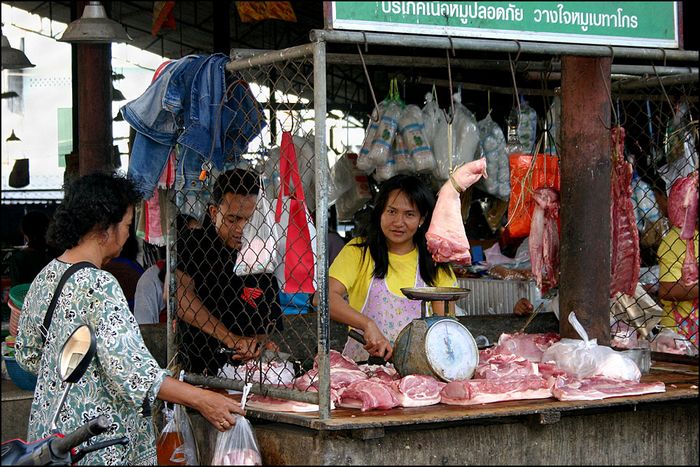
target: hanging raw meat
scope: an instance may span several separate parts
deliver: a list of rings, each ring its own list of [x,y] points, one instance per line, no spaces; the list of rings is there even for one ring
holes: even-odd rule
[[[612,141],[611,208],[611,277],[610,297],[614,297],[617,292],[633,295],[639,278],[640,264],[639,239],[632,199],[632,188],[631,181],[633,173],[632,165],[624,159],[624,146],[625,132],[624,128],[618,126],[611,130]]]
[[[698,264],[695,258],[694,243],[693,239],[698,221],[698,172],[694,171],[687,176],[677,179],[673,184],[670,191],[668,201],[668,208],[669,220],[673,226],[681,228],[679,235],[680,239],[686,241],[686,253],[682,268],[681,283],[686,286],[690,286],[698,282]]]
[[[556,190],[549,188],[538,188],[533,195],[535,206],[533,212],[529,238],[529,250],[532,272],[535,277],[536,283],[543,295],[558,284],[559,268],[559,235],[558,230],[559,208],[559,195]]]
[[[475,183],[482,177],[487,178],[486,165],[486,160],[482,158],[468,163],[458,168],[447,182],[440,189],[430,225],[426,234],[427,246],[435,262],[450,262],[467,265],[471,263],[470,246],[467,239],[461,212],[460,193]]]

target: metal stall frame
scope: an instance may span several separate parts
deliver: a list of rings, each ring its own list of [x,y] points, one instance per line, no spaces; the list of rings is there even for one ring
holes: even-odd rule
[[[617,65],[617,72],[642,75],[655,73],[646,80],[663,80],[662,75],[679,74],[687,79],[697,79],[699,68],[687,66],[669,67],[665,62],[674,61],[696,63],[698,51],[553,43],[523,42],[512,40],[469,39],[444,36],[427,36],[330,30],[311,30],[309,35],[311,43],[277,51],[269,51],[237,59],[227,64],[226,69],[232,71],[297,58],[313,56],[314,113],[315,117],[315,170],[320,176],[316,177],[316,227],[318,232],[326,232],[328,227],[327,216],[330,174],[327,165],[321,163],[326,146],[326,63],[352,63],[348,54],[326,54],[326,43],[378,45],[407,48],[484,51],[520,54],[567,55],[623,58],[648,62],[660,60],[661,65]],[[321,421],[330,419],[330,320],[328,304],[328,268],[318,268],[317,279],[319,300],[317,316],[319,392],[305,392],[256,383],[251,389],[253,393],[317,404]],[[195,374],[185,374],[184,381],[216,388],[242,390],[245,382]],[[442,59],[427,57],[402,57],[382,56],[382,64],[411,64],[417,66],[437,66]],[[172,221],[167,244],[168,266],[171,272],[175,267],[175,254],[176,230]],[[168,308],[169,324],[175,318],[176,300],[173,292],[176,286],[175,274],[170,274]],[[327,266],[327,239],[325,235],[317,235],[317,262]],[[167,356],[169,361],[175,356],[174,327],[167,325]],[[495,61],[483,64],[501,69],[508,65]],[[458,60],[469,66],[480,67],[474,61]],[[174,197],[170,197],[171,208],[174,208]]]

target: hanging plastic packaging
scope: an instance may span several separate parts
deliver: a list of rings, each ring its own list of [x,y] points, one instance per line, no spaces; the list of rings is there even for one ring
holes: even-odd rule
[[[376,136],[379,125],[380,115],[384,113],[386,105],[385,101],[381,101],[378,105],[372,112],[369,124],[367,128],[360,152],[358,155],[357,164],[357,168],[366,174],[369,174],[377,167],[373,160],[369,157],[369,151]]]
[[[506,153],[506,141],[501,128],[493,120],[489,114],[482,120],[477,123],[480,136],[480,142],[481,156],[485,158],[487,163],[488,178],[482,178],[479,182],[481,188],[486,192],[503,200],[508,200],[510,193],[510,187],[508,157]],[[505,175],[501,174],[505,171]]]
[[[255,435],[250,422],[244,417],[236,415],[236,422],[234,427],[229,430],[218,433],[214,454],[212,460],[212,465],[230,466],[251,465],[262,465],[261,455]]]
[[[261,189],[257,197],[255,209],[250,219],[244,227],[242,235],[242,244],[234,266],[234,273],[239,276],[263,273],[273,273],[279,265],[278,247],[282,234],[280,225],[275,222],[275,213],[269,200]]]
[[[373,163],[378,167],[385,164],[389,158],[394,137],[397,131],[399,118],[401,113],[401,106],[395,100],[387,103],[385,112],[381,116],[375,136],[369,151],[368,156]]]
[[[436,166],[433,172],[434,177],[440,181],[446,181],[454,168],[472,161],[476,155],[479,143],[479,132],[476,121],[473,115],[461,102],[460,91],[453,95],[454,105],[454,114],[452,118],[451,152],[450,148],[449,125],[446,121],[440,123],[437,127],[433,151],[436,161]]]
[[[401,174],[410,174],[415,172],[415,166],[413,158],[406,147],[402,134],[400,132],[395,136],[392,151],[393,149],[393,158],[395,162],[395,172]]]
[[[439,124],[445,121],[445,116],[443,111],[439,107],[436,96],[435,90],[433,87],[433,92],[425,94],[425,100],[426,102],[422,110],[422,117],[424,126],[423,133],[428,144],[432,149],[434,146],[436,131]]]
[[[520,109],[518,116],[518,136],[521,143],[527,152],[532,152],[536,143],[537,123],[537,112],[530,106],[526,100],[521,98]]]
[[[431,148],[423,132],[424,128],[423,115],[420,108],[415,105],[409,105],[404,108],[399,121],[399,132],[403,139],[405,146],[411,157],[414,170],[420,173],[427,173],[433,170],[435,163],[435,159]],[[397,162],[397,171],[401,174],[398,158],[395,158]]]
[[[199,456],[196,441],[194,437],[190,421],[185,409],[180,404],[175,404],[172,410],[167,407],[165,402],[163,411],[166,423],[156,443],[158,465],[188,465],[192,466],[199,465]]]

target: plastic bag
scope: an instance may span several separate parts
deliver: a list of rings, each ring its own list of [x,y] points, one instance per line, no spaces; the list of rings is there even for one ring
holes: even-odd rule
[[[275,271],[280,262],[277,248],[282,236],[280,225],[275,222],[275,214],[270,202],[261,189],[256,200],[256,206],[252,216],[243,229],[242,238],[242,246],[236,258],[234,269],[235,274],[239,276],[250,274],[271,273]]]
[[[445,121],[441,121],[436,128],[436,132],[433,149],[436,162],[436,166],[432,173],[438,181],[445,181],[449,178],[450,170],[474,160],[479,144],[479,133],[476,120],[473,115],[461,102],[461,97],[459,91],[453,95],[454,105],[454,112],[452,123],[451,152],[449,147],[450,141],[448,134],[450,125]]]
[[[166,424],[157,440],[156,445],[158,465],[199,465],[199,456],[196,441],[194,437],[190,420],[185,408],[179,404],[175,404],[172,410],[167,407],[167,403],[164,403],[164,408],[163,412],[166,420]]]
[[[411,174],[415,172],[415,166],[414,161],[405,144],[403,135],[399,132],[394,138],[393,151],[393,157],[395,164],[395,169],[396,173],[405,174]]]
[[[424,96],[426,102],[422,110],[422,118],[424,126],[423,133],[429,146],[433,149],[434,145],[437,126],[441,123],[445,121],[445,116],[443,111],[439,107],[437,100],[434,96],[435,91],[432,93],[428,93]]]
[[[404,173],[412,173],[414,170],[420,173],[426,173],[433,170],[435,163],[433,152],[424,134],[424,125],[422,113],[420,108],[414,105],[409,105],[404,108],[399,121],[399,132],[402,137],[406,149],[409,153],[411,157],[411,167]],[[397,162],[397,170],[400,174],[402,167],[399,166],[399,159],[395,158]]]
[[[595,376],[602,376],[610,379],[639,381],[641,377],[641,372],[635,362],[628,357],[606,346],[597,345],[597,339],[589,340],[586,332],[577,319],[573,311],[568,315],[568,320],[583,340],[565,338],[549,347],[542,356],[542,362],[554,362],[558,368],[580,379]]]
[[[371,160],[375,167],[385,165],[389,159],[391,152],[391,148],[398,126],[398,120],[402,110],[399,102],[392,100],[386,104],[385,110],[381,116],[375,136],[367,156]]]
[[[238,465],[262,465],[260,452],[253,428],[248,420],[244,416],[236,415],[236,422],[234,427],[229,430],[218,433],[213,457],[211,463],[214,465],[233,466]]]
[[[346,169],[338,168],[344,171],[349,170],[351,174],[349,179],[350,183],[350,187],[340,195],[336,203],[337,216],[339,221],[347,221],[352,220],[354,214],[363,207],[366,203],[372,199],[372,193],[370,189],[367,175],[357,168],[358,155],[351,153],[346,153],[336,162],[336,166],[341,163],[345,165]]]
[[[517,130],[519,139],[526,151],[532,152],[536,142],[537,122],[537,112],[530,106],[526,100],[521,99],[520,110],[518,116],[518,130]]]
[[[651,350],[655,352],[669,353],[678,355],[697,356],[698,354],[698,348],[693,345],[688,339],[669,328],[664,328],[655,337],[651,343]]]
[[[373,111],[365,135],[357,161],[357,168],[366,174],[370,174],[376,167],[376,163],[369,157],[369,151],[376,136],[380,117],[385,112],[386,102],[382,100]]]
[[[506,150],[506,141],[502,130],[499,125],[495,123],[489,114],[482,120],[477,123],[480,137],[479,141],[482,156],[486,159],[487,163],[488,179],[483,178],[478,182],[480,187],[486,192],[503,200],[508,200],[510,193],[510,172]]]
[[[529,154],[513,153],[509,157],[511,194],[509,199],[507,233],[511,238],[518,238],[528,236],[530,231],[530,226],[535,205],[532,195],[539,188],[552,188],[559,191],[560,181],[558,157],[551,155],[537,154],[533,165],[533,156]]]

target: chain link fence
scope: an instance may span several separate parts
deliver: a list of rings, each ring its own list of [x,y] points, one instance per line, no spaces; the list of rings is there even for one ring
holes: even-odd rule
[[[697,270],[693,289],[690,266],[698,261],[697,204],[689,203],[688,216],[697,220],[687,236],[682,234],[680,222],[685,219],[686,209],[681,206],[691,200],[685,198],[686,188],[671,195],[672,187],[695,183],[694,196],[697,200],[698,142],[698,97],[697,76],[688,76],[684,83],[663,86],[663,80],[654,80],[646,88],[625,90],[622,85],[613,93],[614,105],[613,113],[625,131],[624,155],[634,168],[631,184],[632,199],[639,237],[640,279],[634,296],[619,294],[613,298],[611,307],[613,342],[623,346],[636,346],[634,329],[642,337],[647,337],[652,343],[652,351],[697,354],[698,325]]]
[[[228,73],[225,101],[234,96],[232,108],[222,108],[222,115],[229,111],[234,116],[224,144],[231,152],[222,171],[202,162],[199,177],[174,189],[174,225],[177,241],[170,245],[170,254],[176,257],[176,289],[174,293],[177,325],[174,337],[178,367],[192,374],[265,385],[264,393],[298,400],[319,401],[299,394],[318,388],[318,376],[301,384],[297,377],[313,366],[318,347],[317,312],[312,299],[317,286],[316,265],[320,258],[315,221],[317,186],[327,171],[318,171],[316,164],[314,98],[314,62],[311,46],[289,58],[280,58],[264,65],[251,65]],[[210,386],[227,387],[222,381],[207,378]],[[242,361],[257,349],[261,358]]]
[[[263,384],[270,394],[298,400],[319,401],[302,395],[319,388],[319,374],[312,372],[299,377],[314,366],[314,358],[328,336],[321,336],[324,326],[311,299],[318,286],[316,271],[320,258],[325,258],[325,221],[315,228],[316,213],[317,197],[326,197],[318,206],[333,203],[334,193],[325,167],[321,171],[316,156],[329,151],[317,148],[314,96],[325,95],[325,81],[319,91],[311,46],[301,46],[298,53],[277,52],[277,58],[248,63],[227,74],[226,98],[235,97],[238,107],[221,109],[234,114],[232,130],[224,143],[231,154],[222,171],[203,162],[189,182],[175,185],[171,232],[177,240],[169,243],[170,271],[177,270],[171,283],[171,317],[178,319],[173,338],[178,365],[188,373]],[[679,237],[670,243],[669,231],[679,230],[669,219],[669,192],[674,181],[698,170],[697,82],[692,80],[682,83],[636,89],[634,93],[613,87],[612,99],[616,121],[626,130],[624,156],[633,164],[632,197],[639,231],[640,279],[635,296],[618,295],[610,302],[613,343],[634,348],[633,338],[649,336],[655,351],[675,351],[657,341],[665,329],[675,332],[671,337],[697,349],[697,297],[687,310],[665,300],[671,282],[681,282],[687,242]],[[259,345],[263,358],[241,363],[240,358]],[[219,381],[212,386],[227,387]],[[180,152],[177,166],[184,159]]]

